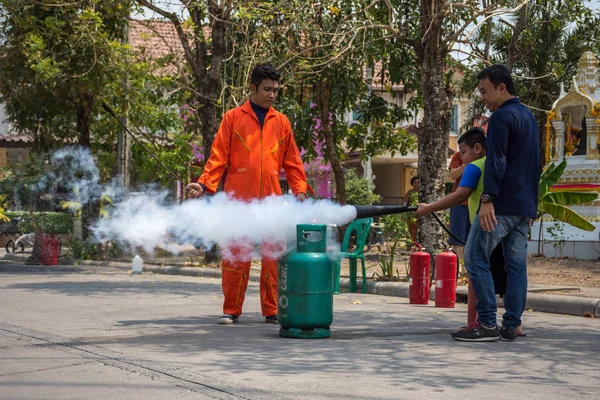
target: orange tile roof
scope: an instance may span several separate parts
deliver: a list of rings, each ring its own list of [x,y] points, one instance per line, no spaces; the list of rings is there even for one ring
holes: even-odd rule
[[[10,133],[0,134],[0,143],[23,143],[27,144],[33,142],[33,138],[31,135],[14,132],[8,132]]]
[[[129,41],[130,45],[135,49],[146,55],[150,58],[155,59],[169,55],[174,55],[182,60],[184,54],[181,42],[177,32],[172,22],[165,20],[158,20],[154,19],[144,20],[138,20],[130,19]],[[205,40],[210,40],[211,35],[211,31],[210,27],[204,27],[203,30]],[[184,28],[185,33],[192,34],[189,28]],[[192,45],[190,36],[190,47]]]
[[[374,90],[380,89],[386,87],[393,91],[404,91],[405,87],[403,83],[396,83],[392,84],[389,77],[389,71],[383,72],[382,62],[377,62],[374,66],[374,71],[371,71],[373,75],[371,85]],[[367,77],[367,70],[365,66],[364,71],[365,80]]]
[[[174,26],[170,21],[158,20],[130,20],[129,39],[130,46],[141,56],[149,61],[156,60],[171,55],[175,58],[169,62],[172,66],[183,65],[183,50],[181,42]]]

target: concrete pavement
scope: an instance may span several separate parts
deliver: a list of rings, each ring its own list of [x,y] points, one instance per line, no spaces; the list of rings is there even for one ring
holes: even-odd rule
[[[578,316],[590,315],[600,318],[600,289],[549,285],[529,285],[526,309],[559,314]],[[161,274],[221,278],[221,272],[220,268],[204,267],[193,267],[187,266],[175,257],[173,262],[160,265],[145,262],[144,271]],[[390,296],[408,297],[409,292],[408,282],[380,282],[368,280],[367,293]],[[80,265],[93,266],[106,266],[118,268],[124,271],[129,271],[132,263],[128,261],[93,261],[83,260]],[[3,260],[22,263],[29,257],[29,253],[14,253],[6,254],[2,252]],[[467,303],[467,286],[458,286],[457,291],[457,302]],[[349,279],[342,278],[340,282],[340,290],[349,290]],[[252,270],[250,278],[258,281],[260,274],[260,267]],[[357,284],[357,291],[362,293],[362,281],[359,276]],[[430,292],[430,297],[433,301],[435,292],[433,287]],[[498,306],[503,307],[502,299],[498,299]],[[555,293],[565,292],[564,296]]]
[[[466,307],[459,304],[456,309],[439,309],[432,306],[410,306],[406,298],[343,293],[335,298],[335,318],[330,339],[316,340],[283,339],[278,336],[278,326],[264,324],[259,311],[258,284],[250,282],[241,323],[222,327],[214,322],[221,312],[222,298],[219,279],[145,273],[135,277],[122,269],[94,266],[33,267],[1,262],[0,268],[0,398],[15,399],[157,399],[161,398],[192,399],[221,398],[226,399],[457,399],[479,394],[491,399],[563,399],[569,397],[596,399],[600,380],[597,370],[600,360],[600,325],[596,319],[532,312],[525,313],[524,324],[528,336],[514,342],[464,343],[452,341],[448,332],[465,324]]]
[[[544,312],[578,316],[582,317],[587,314],[600,318],[600,289],[545,285],[529,285],[528,290],[527,309]],[[217,268],[205,267],[189,267],[175,257],[171,262],[163,265],[158,264],[144,263],[144,270],[148,272],[171,275],[178,275],[221,278],[221,270]],[[389,296],[408,297],[409,293],[408,282],[379,282],[369,280],[367,287],[367,293]],[[131,267],[131,262],[119,261],[82,261],[82,265],[93,266],[108,266],[128,271]],[[30,254],[24,253],[4,254],[4,260],[19,262],[24,262]],[[458,286],[457,291],[457,301],[467,303],[467,286]],[[340,290],[349,290],[349,280],[342,278],[340,282]],[[258,281],[260,274],[260,269],[252,269],[250,278]],[[357,291],[362,292],[362,281],[359,277]],[[434,299],[434,288],[430,292],[430,298]],[[500,298],[498,305],[503,306]],[[565,292],[565,295],[555,294]]]

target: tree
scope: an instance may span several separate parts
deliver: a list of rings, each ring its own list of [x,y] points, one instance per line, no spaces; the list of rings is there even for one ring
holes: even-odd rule
[[[381,60],[379,54],[382,48],[383,38],[366,27],[364,14],[353,1],[325,1],[318,4],[293,0],[279,3],[279,7],[272,11],[278,22],[284,24],[283,28],[275,29],[272,37],[273,47],[278,50],[274,55],[279,61],[279,67],[287,71],[290,78],[284,95],[288,99],[293,99],[296,105],[290,114],[295,126],[295,131],[299,144],[308,150],[307,159],[315,155],[310,151],[315,141],[324,143],[325,160],[330,162],[334,176],[337,200],[341,205],[347,202],[342,162],[348,153],[358,152],[362,160],[388,151],[406,153],[412,149],[414,139],[397,126],[412,115],[410,110],[388,104],[379,94],[370,90],[376,64]],[[355,110],[358,105],[359,111],[359,123],[349,130],[342,118],[346,112]],[[302,129],[308,124],[316,120],[320,121],[315,137],[312,129]],[[385,79],[381,76],[382,88]]]
[[[121,115],[131,108],[130,122],[135,126],[145,127],[140,139],[149,142],[161,142],[156,133],[173,140],[173,131],[181,126],[177,117],[177,110],[170,107],[175,97],[165,96],[166,89],[172,89],[172,79],[153,73],[152,65],[137,58],[136,54],[122,40],[131,6],[131,1],[119,0],[104,1],[92,0],[73,2],[36,2],[12,0],[1,0],[0,11],[3,24],[0,32],[4,43],[0,50],[0,100],[6,104],[9,119],[17,129],[34,135],[37,152],[62,147],[67,143],[75,143],[92,150],[100,169],[100,181],[109,181],[116,174],[117,134],[122,128],[99,106],[105,100]],[[96,193],[82,206],[85,233],[100,211],[100,193]],[[181,163],[187,167],[189,159]]]
[[[202,122],[202,138],[204,158],[208,160],[211,146],[218,128],[218,114],[222,84],[222,69],[226,53],[226,30],[228,22],[235,10],[235,3],[231,0],[194,0],[182,2],[184,13],[190,16],[184,20],[175,13],[157,6],[155,1],[145,0],[137,0],[138,5],[144,6],[157,13],[171,22],[176,30],[180,41],[189,71],[187,87],[191,94],[190,103],[193,99],[198,105],[198,113]]]
[[[474,34],[474,40],[469,43],[473,69],[466,68],[467,78],[462,92],[470,97],[473,93],[473,86],[476,82],[475,75],[483,67],[488,64],[503,63],[512,71],[519,99],[529,107],[539,122],[542,149],[545,148],[544,124],[546,120],[546,114],[559,94],[560,83],[568,85],[575,74],[579,58],[587,50],[600,52],[600,16],[597,11],[587,8],[584,0],[541,0],[528,2],[517,13],[501,18],[491,19]],[[479,116],[483,111],[483,106],[479,104],[471,113],[471,117]]]
[[[415,83],[420,82],[419,90],[423,103],[423,116],[418,135],[418,149],[419,155],[418,174],[420,179],[419,200],[423,202],[429,202],[443,196],[450,126],[451,107],[457,88],[455,81],[458,63],[449,56],[454,51],[458,53],[466,51],[461,48],[473,41],[472,34],[492,19],[519,11],[528,0],[491,2],[483,1],[481,5],[477,2],[454,2],[446,0],[389,0],[384,2],[387,13],[377,13],[377,7],[372,8],[372,28],[385,30],[390,37],[389,43],[395,46],[389,65],[389,74],[393,82]],[[433,218],[421,218],[419,221],[421,242],[430,250],[442,248],[442,231]],[[405,63],[395,62],[393,56],[402,55],[405,60],[414,60],[417,72],[404,68]]]
[[[120,59],[124,49],[120,42],[129,12],[128,2],[121,0],[98,1],[94,0],[73,2],[59,1],[49,3],[18,0],[1,0],[0,5],[2,47],[0,51],[0,100],[6,104],[8,118],[18,131],[32,132],[39,148],[48,149],[64,142],[76,142],[85,147],[92,147],[91,126],[99,108],[98,99],[107,95],[113,81],[120,80]]]

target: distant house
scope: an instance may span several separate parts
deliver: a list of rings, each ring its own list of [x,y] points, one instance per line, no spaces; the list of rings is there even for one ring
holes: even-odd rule
[[[410,181],[412,177],[417,176],[418,152],[416,151],[405,155],[396,154],[392,157],[391,152],[385,152],[367,161],[360,161],[357,153],[351,156],[345,161],[345,165],[354,167],[365,176],[369,176],[373,178],[375,185],[375,193],[382,197],[381,204],[402,204],[406,192],[411,188]],[[416,96],[416,93],[407,91],[404,85],[400,84],[393,85],[388,83],[386,78],[382,78],[380,68],[376,65],[371,87],[372,91],[377,93],[390,104],[395,104],[400,107],[405,107],[412,98]],[[450,137],[447,155],[447,164],[449,165],[450,159],[457,149],[457,142],[461,127],[467,122],[470,99],[460,98],[454,98],[450,124]],[[406,121],[403,127],[409,134],[418,135],[417,127],[423,117],[423,110],[419,110],[412,120]],[[349,126],[355,123],[358,116],[356,111],[345,113],[344,119]],[[462,74],[456,71],[454,79],[458,81],[462,78]],[[447,183],[453,182],[448,178]]]
[[[33,139],[30,135],[17,133],[13,131],[11,126],[6,120],[4,105],[0,104],[0,169],[18,167],[29,162],[29,156],[33,143]],[[0,170],[0,180],[2,177],[2,173]]]

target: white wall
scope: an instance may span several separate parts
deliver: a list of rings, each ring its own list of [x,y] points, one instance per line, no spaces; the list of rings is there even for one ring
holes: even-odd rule
[[[3,104],[0,104],[0,135],[6,134],[10,132],[11,128],[9,124],[5,121],[6,118],[6,114],[5,109]]]
[[[584,260],[596,260],[600,258],[600,242],[598,241],[593,242],[585,241],[570,241],[562,243],[551,241],[542,242],[542,253],[547,257],[565,257]],[[528,255],[538,254],[538,240],[528,241]]]
[[[383,197],[401,197],[405,194],[401,192],[404,167],[400,164],[392,164],[388,165],[373,165],[373,173],[376,177],[375,182],[376,187],[374,192]]]
[[[595,230],[591,232],[584,231],[559,221],[556,226],[554,222],[544,222],[542,227],[543,231],[543,238],[542,242],[543,254],[548,257],[566,257],[578,259],[598,259],[600,256],[600,222],[591,222],[595,226]],[[532,240],[528,242],[528,254],[538,254],[538,244],[540,233],[540,222],[534,222],[531,229],[531,236]],[[548,229],[555,234],[549,233]]]

